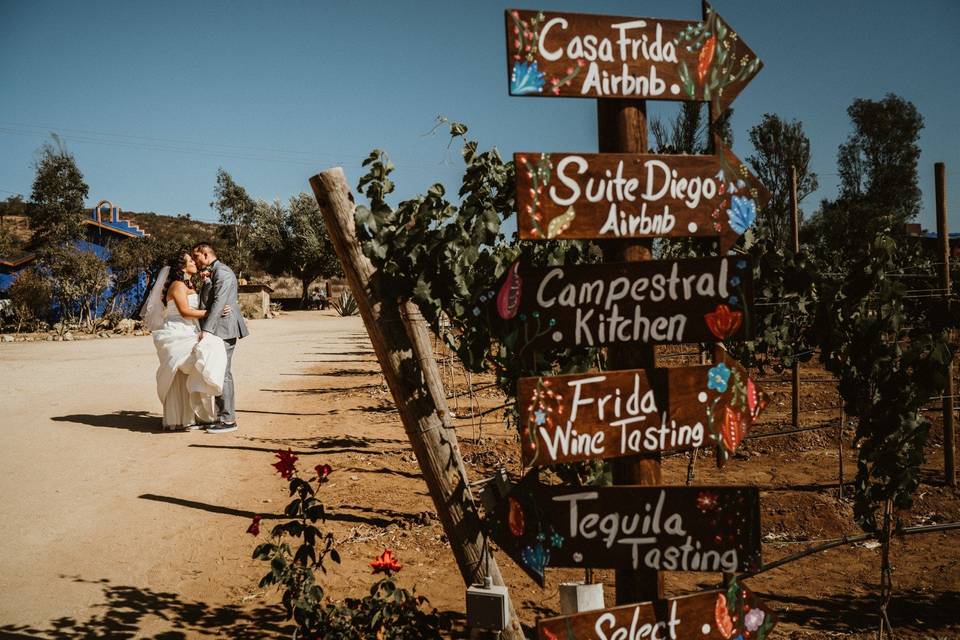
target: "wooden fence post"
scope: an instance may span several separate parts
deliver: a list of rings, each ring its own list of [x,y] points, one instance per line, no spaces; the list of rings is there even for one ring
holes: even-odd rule
[[[647,153],[647,131],[646,104],[644,100],[597,99],[598,143],[600,153]],[[615,571],[616,601],[618,605],[662,599],[664,590],[663,573],[647,569],[619,569]],[[661,485],[660,454],[616,458],[611,463],[614,485]],[[612,370],[656,367],[653,345],[623,346],[609,350],[607,369]],[[652,239],[638,239],[626,241],[608,241],[604,252],[606,261],[652,261]]]
[[[790,171],[791,184],[790,197],[790,210],[791,247],[794,253],[798,253],[800,248],[799,237],[798,185],[797,171],[795,166],[791,166]],[[795,358],[792,369],[792,424],[794,428],[799,428],[799,410],[800,396],[799,391],[800,379],[799,363]]]
[[[332,242],[354,296],[379,362],[465,584],[472,584],[487,574],[496,586],[504,584],[499,568],[485,541],[478,512],[467,478],[455,431],[452,425],[440,374],[433,356],[428,328],[415,304],[408,302],[401,305],[388,293],[380,290],[376,270],[363,253],[355,232],[354,201],[343,170],[335,167],[312,177],[310,182]],[[512,602],[510,608],[510,626],[499,635],[503,640],[524,640],[524,635]]]
[[[946,172],[944,163],[938,162],[935,167],[936,206],[940,260],[941,287],[943,291],[945,311],[949,317],[951,302],[950,250],[947,213],[946,188]],[[955,385],[953,377],[953,363],[949,368],[948,383],[944,392],[943,407],[944,457],[945,481],[951,487],[956,487],[954,416],[954,405]]]

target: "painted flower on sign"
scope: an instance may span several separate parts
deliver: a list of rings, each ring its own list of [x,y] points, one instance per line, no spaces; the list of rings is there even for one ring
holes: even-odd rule
[[[748,631],[754,632],[762,625],[765,615],[764,611],[755,608],[747,612],[744,618],[744,625]]]
[[[517,95],[540,93],[544,85],[544,73],[539,71],[537,61],[529,62],[518,61],[514,63],[511,75],[511,93]]]
[[[726,339],[735,334],[740,329],[743,319],[743,313],[739,311],[733,311],[727,304],[720,303],[712,313],[705,314],[704,318],[707,325],[713,335],[722,340]]]
[[[753,224],[756,218],[756,205],[754,200],[750,198],[741,196],[733,196],[731,199],[731,208],[727,209],[728,221],[731,228],[737,233],[741,235],[745,233]]]
[[[529,546],[523,549],[521,556],[523,563],[534,572],[540,575],[543,575],[546,567],[549,562],[550,556],[549,550],[545,548],[542,544],[539,543],[532,547]]]
[[[722,393],[726,392],[731,372],[725,363],[720,363],[709,369],[708,374],[708,388]]]

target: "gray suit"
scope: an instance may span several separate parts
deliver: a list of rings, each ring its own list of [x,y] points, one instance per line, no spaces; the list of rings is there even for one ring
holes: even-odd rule
[[[226,347],[227,363],[222,392],[216,399],[219,419],[225,423],[236,423],[234,385],[231,371],[232,357],[237,340],[246,337],[249,333],[238,302],[238,281],[233,271],[217,259],[209,268],[210,278],[209,284],[204,285],[200,293],[201,307],[209,312],[200,322],[202,331],[215,335],[223,339]],[[225,317],[220,317],[225,305],[231,305],[231,314]]]

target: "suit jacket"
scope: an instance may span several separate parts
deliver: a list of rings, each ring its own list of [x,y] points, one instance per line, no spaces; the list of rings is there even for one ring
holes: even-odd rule
[[[200,321],[202,331],[210,333],[219,337],[224,340],[237,339],[246,337],[249,332],[241,312],[238,297],[238,283],[235,273],[227,266],[218,260],[208,267],[210,274],[210,282],[202,287],[200,294],[201,307],[208,311],[207,316]],[[228,317],[220,317],[225,305],[230,305],[232,311]]]

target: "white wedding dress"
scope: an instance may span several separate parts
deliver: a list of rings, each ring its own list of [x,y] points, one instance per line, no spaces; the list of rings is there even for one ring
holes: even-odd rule
[[[221,393],[227,363],[225,347],[222,339],[208,333],[198,342],[199,324],[196,319],[181,316],[174,301],[169,299],[165,307],[165,316],[162,326],[152,332],[160,363],[156,374],[157,392],[163,407],[163,428],[168,429],[177,429],[201,423],[213,423],[217,417],[214,398]],[[188,303],[191,309],[198,309],[199,297],[196,293],[188,294]]]

